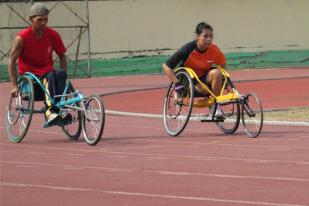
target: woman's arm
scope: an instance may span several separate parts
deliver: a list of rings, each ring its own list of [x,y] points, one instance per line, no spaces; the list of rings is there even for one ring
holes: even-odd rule
[[[180,82],[179,81],[176,76],[173,70],[174,69],[172,69],[164,63],[163,66],[163,70],[164,72],[171,81],[176,84],[176,83]]]

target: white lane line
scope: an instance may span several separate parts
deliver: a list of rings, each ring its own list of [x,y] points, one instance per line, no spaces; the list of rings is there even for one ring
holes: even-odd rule
[[[26,153],[37,155],[44,155],[48,154],[44,152],[30,151]]]
[[[170,158],[166,157],[161,157],[151,156],[146,158],[157,160],[167,160]]]
[[[154,173],[162,175],[167,175],[190,176],[204,176],[222,178],[246,179],[265,180],[288,181],[305,182],[309,182],[309,179],[302,178],[284,177],[261,176],[251,176],[241,175],[221,174],[207,173],[187,172],[175,171],[153,170],[141,170],[137,169],[119,168],[110,167],[90,166],[86,166],[78,165],[78,166],[66,164],[61,164],[43,163],[29,162],[7,161],[0,161],[2,163],[8,164],[12,164],[16,166],[20,166],[39,167],[45,166],[46,167],[54,167],[52,168],[58,167],[66,169],[80,169],[87,170],[91,169],[96,170],[101,170],[109,172],[115,172],[113,171],[122,172],[133,172],[150,173]]]
[[[29,168],[37,168],[37,166],[31,165],[15,165],[15,167]]]
[[[141,113],[131,112],[127,112],[110,110],[106,110],[106,114],[111,115],[117,116],[136,117],[150,118],[157,119],[163,119],[163,115],[155,114]],[[309,126],[309,122],[300,122],[282,121],[268,121],[264,120],[263,123],[264,125],[281,126],[305,126],[305,127]],[[190,120],[195,121],[200,121],[200,119],[195,117],[191,117]]]
[[[84,156],[84,154],[74,153],[68,153],[64,155],[71,156]]]
[[[6,187],[10,187],[31,188],[35,188],[53,190],[67,191],[84,192],[91,192],[102,193],[116,195],[144,197],[162,198],[166,199],[189,200],[195,201],[216,202],[236,204],[254,205],[277,206],[304,206],[306,205],[297,204],[281,203],[256,201],[238,200],[229,199],[225,199],[206,197],[198,197],[190,196],[174,195],[160,194],[150,193],[128,192],[122,191],[104,190],[88,188],[73,187],[69,187],[50,185],[29,184],[25,183],[2,182],[0,182],[0,185]]]
[[[212,142],[196,142],[184,141],[166,140],[168,141],[162,140],[141,139],[145,137],[146,136],[144,136],[139,139],[137,138],[133,139],[139,142],[157,142],[168,143],[172,143],[183,144],[181,143],[189,144],[208,145],[213,145],[227,147],[243,147],[262,148],[273,148],[292,149],[309,149],[309,147],[293,146],[276,146],[262,145],[258,145],[238,144],[231,144]],[[119,127],[138,128],[144,127],[146,129],[157,129],[156,127],[144,126],[132,126],[124,125],[110,124],[109,126],[115,127]],[[61,132],[53,132],[45,131],[43,132],[34,130],[30,132],[36,133],[55,134],[60,134],[65,135]],[[295,137],[289,137],[285,139],[298,139]],[[308,139],[307,137],[303,136],[299,136],[299,138],[303,138]],[[190,130],[195,132],[201,130]],[[48,142],[48,140],[44,141],[39,141],[42,142]],[[109,140],[114,138],[108,138]],[[185,131],[190,131],[189,129]],[[149,136],[150,138],[154,136]]]
[[[219,157],[211,156],[189,155],[184,155],[162,154],[149,153],[135,152],[122,152],[106,150],[107,149],[101,150],[77,149],[71,148],[50,147],[46,146],[41,146],[23,145],[23,147],[35,148],[56,150],[85,152],[92,153],[99,153],[112,154],[123,155],[127,156],[130,155],[146,157],[149,156],[168,157],[181,158],[196,159],[196,158],[200,159],[209,158],[218,160],[237,161],[247,162],[266,163],[273,163],[292,164],[305,165],[309,165],[309,162],[305,161],[282,160],[266,159],[243,158],[231,157]],[[13,146],[15,145],[8,143],[0,143],[0,145]]]
[[[164,141],[166,140],[156,140],[148,139],[150,140],[145,139],[141,139],[145,137],[144,136],[139,139],[140,138],[136,138],[133,140],[140,142],[152,142],[171,143],[176,143],[181,145],[182,143],[187,144],[206,145],[212,145],[226,147],[242,147],[261,148],[269,148],[288,149],[286,150],[295,149],[303,149],[308,150],[309,148],[309,147],[295,146],[279,146],[263,145],[259,145],[241,144],[232,144],[222,143],[218,143],[218,141],[208,142],[199,142],[185,141],[179,140],[181,141],[169,140],[171,139]],[[111,140],[113,138],[108,138],[108,140]],[[1,144],[6,144],[4,143],[0,143]],[[118,141],[116,137],[115,140],[117,140]],[[103,141],[105,140],[103,139],[102,139]],[[44,141],[47,142],[49,141]],[[153,146],[148,146],[151,147]],[[61,132],[60,134],[62,134]]]
[[[0,160],[1,163],[8,164],[22,165],[39,166],[53,167],[70,168],[87,169],[101,170],[108,171],[123,171],[130,172],[135,170],[129,169],[123,168],[125,169],[119,168],[109,167],[91,166],[84,166],[78,165],[78,166],[66,164],[58,164],[46,163],[28,162],[10,161],[8,161]]]
[[[66,166],[68,167],[64,167],[64,169],[69,170],[84,170],[84,168],[83,167],[73,166]]]
[[[182,143],[186,144],[205,145],[223,146],[228,147],[244,147],[249,148],[247,147],[254,148],[270,148],[287,149],[309,149],[309,147],[297,146],[279,146],[265,145],[261,145],[243,144],[232,144],[222,143],[218,141],[206,142],[202,142],[184,141],[166,140],[167,141],[157,140],[150,140],[142,139],[137,141],[153,142],[172,143],[176,143],[180,144]]]
[[[308,182],[309,182],[309,179],[298,178],[280,177],[273,177],[259,176],[255,176],[237,175],[217,174],[209,173],[204,173],[186,172],[168,171],[150,170],[145,170],[145,172],[155,173],[165,175],[171,175],[190,176],[204,176],[222,178],[226,178],[245,179],[266,180],[270,180],[289,181]]]
[[[105,157],[112,158],[127,158],[127,156],[123,155],[105,155]]]
[[[209,158],[219,160],[225,160],[240,161],[247,162],[247,161],[259,163],[288,163],[304,165],[309,165],[309,162],[303,161],[299,161],[279,160],[271,160],[259,159],[247,158],[243,158],[223,157],[208,156],[190,155],[177,155],[161,154],[147,153],[129,152],[125,152],[107,151],[106,150],[101,152],[116,154],[132,155],[141,156],[151,156],[166,157],[185,158],[193,159],[198,158]]]

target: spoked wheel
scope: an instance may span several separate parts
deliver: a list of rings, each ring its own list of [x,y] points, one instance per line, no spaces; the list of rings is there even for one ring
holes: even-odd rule
[[[254,138],[258,136],[260,133],[262,129],[263,123],[263,109],[260,101],[257,95],[253,93],[250,93],[242,97],[242,120],[245,130],[246,134],[250,137]]]
[[[29,128],[32,117],[34,104],[34,90],[32,80],[26,76],[22,76],[18,84],[18,86],[20,91],[17,97],[10,97],[7,114],[7,127],[8,137],[11,142],[17,143],[22,141],[26,134]]]
[[[188,73],[184,71],[181,71],[175,74],[179,80],[184,86],[185,90],[183,94],[178,94],[175,90],[175,86],[172,82],[168,89],[166,97],[165,97],[163,113],[165,131],[171,136],[177,136],[183,131],[187,124],[190,118],[193,106],[194,94],[194,88],[192,80]]]
[[[85,103],[85,109],[82,120],[83,130],[84,135],[86,143],[92,146],[96,145],[100,140],[104,129],[105,119],[105,111],[102,99],[98,96],[97,95],[93,95],[89,97],[88,97]]]
[[[68,125],[62,126],[61,127],[62,129],[66,135],[70,140],[77,140],[80,136],[82,128],[82,118],[81,111],[71,108],[67,108],[67,112],[69,112],[72,116],[72,123]],[[70,84],[68,89],[67,94],[74,92],[76,92],[75,91],[74,87]],[[79,107],[80,109],[80,104],[79,102],[71,105],[69,106],[75,107]],[[76,97],[76,95],[72,95],[72,96],[65,97],[66,100],[70,98]]]
[[[219,128],[220,130],[226,134],[232,134],[238,129],[240,121],[240,105],[239,101],[235,101],[233,102],[229,102],[221,104],[219,104],[225,118],[223,122],[216,122],[216,124]],[[229,94],[232,90],[232,82],[229,80],[224,91],[224,94]]]
[[[232,134],[238,129],[240,121],[240,104],[237,100],[236,102],[234,102],[223,104],[219,104],[225,118],[223,122],[216,122],[216,124],[219,128],[220,130],[226,134]]]

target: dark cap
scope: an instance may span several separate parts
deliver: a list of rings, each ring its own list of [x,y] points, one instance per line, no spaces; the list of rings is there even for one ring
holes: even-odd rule
[[[31,6],[30,10],[30,14],[29,17],[44,15],[48,15],[49,13],[49,11],[46,6],[42,3],[35,3]]]

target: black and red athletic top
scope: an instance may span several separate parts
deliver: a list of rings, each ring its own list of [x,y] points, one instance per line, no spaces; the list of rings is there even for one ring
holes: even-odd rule
[[[196,41],[193,41],[186,44],[168,59],[165,63],[168,67],[173,68],[178,67],[176,66],[184,67],[188,67],[194,70],[198,76],[199,77],[200,77],[206,74],[211,68],[213,64],[222,66],[226,64],[226,59],[224,55],[221,51],[215,44],[211,44],[207,50],[203,51],[201,51],[198,49]]]

